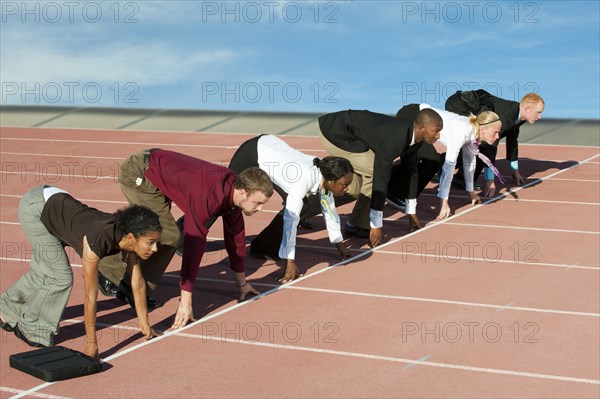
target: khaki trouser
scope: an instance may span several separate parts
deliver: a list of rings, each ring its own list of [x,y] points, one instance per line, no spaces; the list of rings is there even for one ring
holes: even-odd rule
[[[0,313],[12,328],[18,325],[19,329],[28,340],[47,346],[53,345],[53,336],[58,332],[60,319],[68,301],[73,284],[73,272],[68,258],[61,241],[47,230],[40,219],[45,203],[43,195],[43,186],[39,186],[25,193],[20,201],[18,211],[20,224],[32,247],[31,264],[28,272],[0,296]]]
[[[357,199],[357,200],[349,219],[349,223],[358,227],[369,230],[370,228],[370,216],[369,214],[373,183],[373,171],[375,155],[372,150],[360,153],[349,152],[339,148],[333,144],[323,136],[322,132],[319,131],[319,137],[323,146],[331,155],[345,158],[349,160],[354,169],[354,174],[352,183],[348,188],[347,194]]]
[[[141,269],[147,284],[147,293],[155,289],[174,255],[177,248],[180,234],[174,218],[171,213],[171,201],[150,182],[144,175],[147,165],[149,150],[145,150],[129,157],[121,164],[119,174],[120,187],[129,203],[147,207],[157,214],[162,228],[161,238],[157,252],[148,259],[141,261]],[[105,257],[100,261],[99,271],[113,283],[119,285],[123,277],[128,283],[131,277],[127,274],[119,253],[118,255]]]

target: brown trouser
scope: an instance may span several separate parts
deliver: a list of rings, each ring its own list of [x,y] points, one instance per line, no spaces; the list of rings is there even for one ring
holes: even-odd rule
[[[333,144],[323,136],[322,132],[319,131],[319,137],[322,144],[329,154],[348,159],[354,168],[354,173],[353,180],[348,189],[347,194],[357,199],[354,207],[349,219],[349,223],[358,227],[369,230],[370,228],[370,213],[369,215],[373,183],[373,172],[375,155],[372,150],[360,153],[349,152],[339,148]]]

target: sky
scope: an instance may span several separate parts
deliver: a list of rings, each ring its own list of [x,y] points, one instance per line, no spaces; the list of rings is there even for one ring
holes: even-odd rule
[[[1,1],[0,63],[1,104],[203,110],[302,112],[326,113],[346,109],[364,109],[394,115],[404,104],[425,102],[442,109],[446,98],[458,90],[484,89],[503,98],[518,101],[527,92],[537,92],[546,100],[545,118],[600,118],[600,3],[596,1],[473,1],[268,1]]]

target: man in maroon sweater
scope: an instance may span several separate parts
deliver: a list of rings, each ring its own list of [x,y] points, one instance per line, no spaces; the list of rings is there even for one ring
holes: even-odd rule
[[[219,215],[223,217],[225,247],[229,257],[231,269],[235,272],[236,285],[240,290],[240,301],[250,294],[259,294],[246,280],[244,269],[246,253],[245,233],[243,214],[250,216],[259,211],[272,195],[273,187],[268,175],[258,168],[249,168],[238,174],[227,168],[182,154],[165,150],[155,149],[140,152],[129,157],[121,164],[119,178],[121,188],[130,203],[146,206],[158,214],[163,231],[158,252],[141,265],[149,290],[154,289],[175,253],[179,240],[179,231],[170,210],[172,201],[187,215],[184,230],[183,253],[180,284],[181,300],[172,328],[183,327],[190,320],[194,320],[192,305],[192,294],[200,263],[205,250],[207,231]],[[100,273],[116,284],[127,285],[128,279],[124,272],[119,259],[105,259],[99,266]]]

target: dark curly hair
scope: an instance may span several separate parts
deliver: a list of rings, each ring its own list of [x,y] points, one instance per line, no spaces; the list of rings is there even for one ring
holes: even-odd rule
[[[148,208],[140,205],[133,205],[120,210],[114,213],[117,224],[118,231],[124,235],[131,233],[137,238],[145,235],[150,232],[155,231],[161,232],[162,228],[157,214]]]
[[[353,173],[354,170],[350,162],[346,158],[331,156],[329,156],[322,159],[316,158],[313,160],[313,164],[319,169],[324,179],[330,181],[336,181],[341,178],[345,176],[349,173]]]

